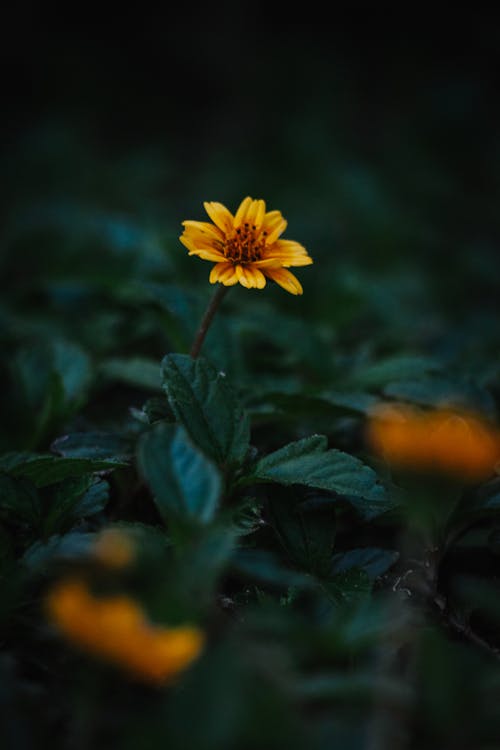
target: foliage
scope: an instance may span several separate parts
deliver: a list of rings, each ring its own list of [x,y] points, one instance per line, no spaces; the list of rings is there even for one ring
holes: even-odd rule
[[[500,745],[500,609],[499,602],[500,494],[498,467],[480,484],[402,471],[374,453],[365,437],[371,409],[397,400],[425,409],[443,406],[470,411],[495,426],[500,412],[498,282],[494,229],[498,230],[498,183],[484,116],[483,143],[449,127],[455,110],[471,129],[479,118],[467,81],[450,72],[447,106],[438,78],[422,100],[407,92],[407,121],[425,120],[427,137],[400,119],[403,112],[366,91],[365,140],[357,143],[348,102],[358,83],[355,66],[345,76],[341,52],[330,68],[304,63],[304,108],[273,134],[267,64],[277,54],[289,103],[296,100],[296,79],[288,73],[292,49],[274,37],[260,63],[263,122],[254,120],[246,101],[257,81],[231,89],[232,117],[202,132],[199,159],[186,147],[187,131],[203,118],[192,103],[189,123],[178,113],[172,140],[147,132],[118,144],[113,111],[95,101],[114,126],[98,147],[82,126],[50,119],[26,128],[5,157],[5,173],[11,185],[2,226],[0,325],[2,408],[0,455],[0,747],[17,750],[86,748],[237,750],[260,748],[380,750],[388,748],[492,750]],[[199,214],[202,200],[220,200],[233,209],[246,193],[267,199],[289,219],[288,236],[305,244],[315,264],[301,270],[304,297],[291,297],[269,281],[264,291],[233,288],[224,299],[197,359],[187,354],[212,291],[202,262],[191,262],[178,240],[182,219]],[[45,612],[46,595],[60,580],[83,578],[97,597],[128,596],[160,626],[195,625],[207,636],[202,656],[165,688],[146,685],[63,638]],[[95,555],[96,539],[110,528],[130,538],[135,556],[124,568],[108,569]],[[466,192],[461,181],[474,164],[480,164],[491,194],[468,176]],[[243,54],[228,35],[223,54],[234,61]],[[174,107],[182,109],[195,93],[181,90]],[[324,109],[325,92],[337,92],[335,110]],[[102,73],[93,61],[94,98]],[[153,102],[142,88],[132,101]],[[248,154],[236,137],[248,135]],[[168,134],[173,112],[162,120]]]

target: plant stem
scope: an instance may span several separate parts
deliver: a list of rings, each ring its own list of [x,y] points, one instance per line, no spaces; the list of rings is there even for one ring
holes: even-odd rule
[[[210,302],[202,318],[201,322],[190,351],[190,356],[195,359],[199,354],[205,338],[213,318],[222,300],[229,288],[221,284],[219,284],[217,289]]]

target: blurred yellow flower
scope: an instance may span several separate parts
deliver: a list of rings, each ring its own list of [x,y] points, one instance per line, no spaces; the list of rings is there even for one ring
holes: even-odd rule
[[[211,284],[219,282],[229,287],[238,283],[247,288],[265,288],[266,277],[274,281],[288,292],[295,295],[302,294],[302,286],[296,277],[286,269],[293,266],[305,266],[314,263],[305,248],[296,241],[280,239],[288,224],[279,210],[266,212],[266,202],[246,197],[241,203],[234,216],[223,204],[215,202],[204,202],[205,210],[213,223],[189,220],[182,222],[184,230],[180,240],[189,251],[189,255],[196,255],[201,258],[215,263],[209,278]]]
[[[100,563],[103,567],[118,570],[126,567],[132,563],[135,557],[135,547],[130,536],[120,530],[119,529],[106,529],[99,533],[92,549],[92,553],[95,560]]]
[[[387,405],[376,410],[369,420],[367,428],[367,440],[370,447],[374,452],[384,456],[389,463],[423,472],[428,471],[452,475],[472,481],[484,479],[494,473],[496,463],[500,457],[500,434],[498,430],[478,417],[444,409],[425,412],[403,405]]]
[[[140,680],[158,685],[167,684],[190,665],[200,654],[204,644],[204,635],[198,627],[186,626],[168,628],[152,625],[139,605],[130,598],[123,596],[100,598],[94,596],[83,581],[71,579],[58,583],[50,592],[47,598],[47,609],[49,618],[69,641],[87,652],[118,665]]]

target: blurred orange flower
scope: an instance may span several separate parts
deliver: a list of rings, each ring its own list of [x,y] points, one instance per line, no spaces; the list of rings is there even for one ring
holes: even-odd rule
[[[88,652],[120,666],[139,679],[159,686],[171,681],[198,657],[204,645],[204,635],[199,628],[188,626],[169,628],[152,625],[139,605],[130,598],[123,596],[100,598],[94,596],[83,581],[71,579],[58,583],[50,592],[47,598],[47,609],[49,618],[70,642]]]
[[[111,528],[112,529],[105,529],[99,533],[93,546],[92,552],[95,560],[100,563],[103,567],[113,569],[119,570],[128,566],[132,563],[135,557],[135,547],[130,536],[120,530]]]
[[[443,409],[432,411],[422,411],[403,405],[386,405],[374,411],[369,420],[367,428],[367,442],[372,451],[385,457],[389,463],[422,472],[427,471],[442,473],[459,477],[472,481],[484,479],[494,473],[495,465],[500,457],[500,432],[490,424],[476,416]]]
[[[267,211],[265,201],[246,197],[241,203],[234,216],[223,204],[216,202],[204,202],[205,210],[213,223],[189,220],[182,222],[184,230],[180,240],[191,254],[215,263],[209,278],[210,283],[221,283],[227,287],[240,283],[243,287],[263,289],[266,285],[266,278],[271,279],[291,294],[302,295],[302,286],[296,277],[286,269],[290,267],[311,265],[313,261],[303,246],[296,241],[280,239],[288,224],[279,210]]]

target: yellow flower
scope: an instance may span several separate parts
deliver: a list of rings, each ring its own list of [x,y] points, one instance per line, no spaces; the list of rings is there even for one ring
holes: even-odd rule
[[[367,435],[368,443],[373,451],[385,457],[389,463],[419,471],[427,471],[453,475],[471,481],[478,481],[486,478],[494,473],[496,464],[500,456],[500,433],[489,424],[476,416],[443,409],[426,412],[401,405],[387,405],[374,412],[368,424]]]
[[[47,598],[47,610],[49,618],[69,641],[87,652],[118,665],[140,680],[158,685],[166,684],[187,668],[199,655],[204,645],[204,635],[199,628],[191,626],[168,628],[152,625],[139,605],[130,598],[123,596],[100,598],[94,596],[82,580],[67,580],[59,583],[51,590]]]
[[[241,203],[234,216],[223,204],[215,202],[205,202],[204,207],[213,223],[200,221],[183,221],[184,231],[180,239],[189,251],[189,255],[196,255],[201,258],[215,263],[209,278],[211,284],[218,282],[226,286],[231,286],[239,283],[245,287],[263,289],[266,284],[266,277],[274,281],[287,291],[295,295],[302,294],[302,287],[298,279],[286,268],[294,266],[305,266],[314,263],[305,248],[297,242],[280,238],[288,225],[279,210],[266,212],[266,202],[246,197]]]
[[[135,557],[135,547],[129,535],[117,529],[104,529],[98,536],[93,546],[92,552],[94,557],[103,567],[118,570],[126,567],[132,563]]]

